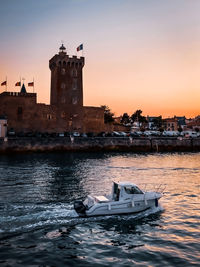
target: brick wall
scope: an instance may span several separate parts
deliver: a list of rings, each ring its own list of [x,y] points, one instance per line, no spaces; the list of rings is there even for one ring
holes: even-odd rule
[[[104,118],[104,109],[99,107],[95,107],[85,106],[84,109],[84,132],[92,132],[96,133],[100,132],[105,131]]]

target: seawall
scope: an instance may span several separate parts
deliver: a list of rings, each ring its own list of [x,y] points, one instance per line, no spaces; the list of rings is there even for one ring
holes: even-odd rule
[[[13,138],[15,137],[5,140],[0,138],[0,153],[23,152],[39,152],[62,151],[110,151],[145,152],[196,152],[200,151],[200,138],[187,138],[165,137],[154,137],[150,138],[142,137],[138,138],[120,137],[89,137],[85,138],[81,137],[76,137],[72,138],[68,137],[59,137],[55,138],[47,137],[48,138],[29,137]]]

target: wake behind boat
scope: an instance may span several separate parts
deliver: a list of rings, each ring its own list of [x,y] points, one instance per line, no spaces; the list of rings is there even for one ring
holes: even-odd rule
[[[110,196],[94,196],[88,195],[84,201],[78,200],[74,201],[74,208],[80,217],[85,217],[103,215],[109,215],[124,214],[135,213],[143,211],[150,208],[158,206],[158,200],[162,197],[162,193],[157,191],[143,191],[136,185],[132,183],[126,182],[118,182],[120,183],[113,182],[112,191]]]

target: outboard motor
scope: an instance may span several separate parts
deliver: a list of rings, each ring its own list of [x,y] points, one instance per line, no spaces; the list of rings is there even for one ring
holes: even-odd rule
[[[85,213],[86,208],[82,201],[80,200],[75,200],[74,204],[74,208],[77,213],[82,216],[86,214]]]

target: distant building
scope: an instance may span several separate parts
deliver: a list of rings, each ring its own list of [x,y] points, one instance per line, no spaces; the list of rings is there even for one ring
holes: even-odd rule
[[[147,127],[151,130],[158,130],[162,125],[162,116],[147,116],[147,122],[148,126]]]
[[[176,119],[177,117],[178,123],[178,127],[182,129],[184,129],[184,128],[186,125],[186,117],[184,116],[179,117],[181,116],[175,116]]]
[[[169,118],[163,119],[163,124],[164,130],[169,131],[177,131],[178,129],[178,120],[175,116],[174,118]]]
[[[187,122],[187,126],[186,124],[185,130],[192,130],[190,129],[200,131],[200,116],[198,116],[196,117],[195,118],[188,121]]]
[[[70,56],[66,54],[66,48],[62,45],[58,54],[52,57],[49,62],[49,66],[51,71],[51,84],[50,105],[42,104],[38,104],[36,99],[37,97],[36,93],[27,93],[24,83],[19,93],[13,92],[4,92],[0,94],[0,115],[6,116],[8,120],[8,129],[13,128],[17,132],[63,132],[68,131],[91,132],[99,132],[104,130],[104,109],[99,107],[87,107],[83,106],[83,93],[82,70],[84,66],[84,57]]]

